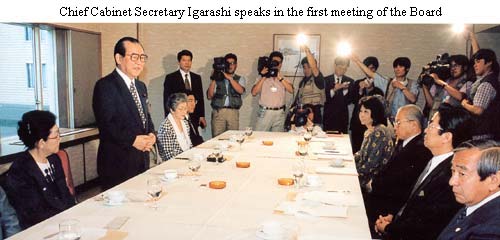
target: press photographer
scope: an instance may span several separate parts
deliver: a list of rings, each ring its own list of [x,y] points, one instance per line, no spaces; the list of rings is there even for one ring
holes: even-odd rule
[[[257,115],[256,130],[259,131],[271,131],[282,132],[284,127],[285,117],[285,108],[286,92],[293,93],[293,87],[288,80],[283,77],[280,71],[283,59],[283,54],[277,51],[273,51],[266,62],[264,58],[260,58],[258,62],[262,63],[267,62],[268,64],[259,64],[258,68],[260,76],[252,88],[252,95],[255,96],[259,95],[259,106]]]
[[[308,127],[313,127],[314,125],[313,121],[315,113],[313,111],[313,106],[309,104],[298,104],[290,109],[285,122],[285,131],[296,131],[298,130],[296,129],[301,127],[305,129]]]
[[[468,58],[463,55],[453,55],[449,57],[447,53],[445,53],[436,57],[436,61],[433,61],[424,67],[421,75],[418,81],[422,87],[426,101],[426,106],[430,109],[429,116],[433,116],[443,102],[455,106],[460,106],[460,101],[469,94],[473,82],[468,81],[468,74],[467,74],[469,62]]]
[[[214,137],[228,130],[239,130],[239,110],[242,104],[241,96],[245,91],[246,79],[242,76],[235,74],[237,67],[237,56],[231,52],[222,57],[218,57],[214,58],[213,68],[213,72],[211,76],[211,82],[207,91],[207,98],[211,100],[212,112],[212,118],[211,122],[212,136]]]

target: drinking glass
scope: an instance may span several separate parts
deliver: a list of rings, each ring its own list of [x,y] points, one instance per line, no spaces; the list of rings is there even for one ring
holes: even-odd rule
[[[81,229],[79,221],[75,219],[67,219],[59,223],[59,232],[58,239],[61,240],[79,240],[81,237]]]
[[[309,130],[303,134],[303,137],[306,142],[309,142],[312,138],[312,129],[311,132]]]
[[[253,133],[252,127],[246,127],[245,130],[245,135],[248,137],[250,137]]]
[[[194,176],[196,171],[197,172],[200,169],[201,165],[201,161],[197,158],[194,158],[188,161],[188,167],[191,171]],[[217,158],[219,157],[217,156],[216,156]]]
[[[236,135],[236,140],[239,144],[239,148],[241,151],[242,144],[245,140],[245,135],[241,134],[237,134],[239,135]]]
[[[299,141],[298,144],[298,151],[299,155],[303,158],[308,155],[308,143],[306,142]]]
[[[147,180],[148,193],[152,198],[153,203],[150,207],[154,208],[156,210],[158,209],[158,205],[157,202],[161,195],[162,190],[163,188],[160,179],[156,178],[152,178]]]
[[[301,180],[304,175],[305,168],[305,164],[303,159],[300,159],[295,162],[292,167],[292,174],[293,174],[296,187],[296,188],[300,188]]]

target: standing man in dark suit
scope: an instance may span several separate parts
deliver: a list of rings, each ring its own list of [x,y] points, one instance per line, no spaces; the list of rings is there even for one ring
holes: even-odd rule
[[[424,145],[422,130],[423,130],[424,118],[422,111],[418,106],[412,104],[401,107],[396,115],[394,128],[398,141],[395,150],[386,166],[369,184],[370,191],[365,200],[365,204],[370,224],[372,227],[379,215],[385,215],[397,211],[407,200],[416,181],[428,162],[432,157],[432,153]]]
[[[167,104],[167,100],[172,93],[191,91],[193,92],[195,97],[198,101],[191,119],[193,124],[196,129],[200,126],[204,129],[206,126],[204,100],[202,83],[201,76],[190,71],[192,64],[193,54],[188,50],[182,50],[177,54],[177,58],[179,65],[179,70],[178,70],[166,75],[164,83],[164,93],[163,91],[164,105],[165,117],[168,115],[169,111]]]
[[[144,49],[137,39],[130,37],[124,37],[117,42],[114,49],[116,68],[112,73],[97,81],[94,89],[93,100],[93,108],[99,131],[100,144],[98,149],[97,168],[102,187],[108,189],[122,182],[143,172],[149,168],[149,152],[156,140],[153,123],[147,106],[148,102],[146,84],[136,79],[142,71],[148,56],[144,53]]]
[[[481,239],[500,239],[500,146],[498,142],[477,140],[464,143],[455,150],[455,155],[452,161],[452,176],[448,183],[452,186],[456,201],[465,205],[455,216],[441,233],[438,239],[442,240]]]
[[[454,108],[441,108],[434,116],[425,131],[424,144],[434,155],[420,175],[412,189],[409,198],[399,210],[385,216],[380,216],[375,225],[375,230],[382,234],[384,239],[435,239],[461,206],[456,202],[452,191],[448,184],[451,174],[450,168],[453,155],[453,148],[462,142],[470,139],[471,136],[469,128],[470,116],[464,109]]]
[[[349,66],[349,59],[340,57],[336,57],[335,62],[334,72],[332,75],[325,77],[325,92],[326,100],[324,106],[323,127],[325,131],[338,131],[344,133],[348,133],[349,112],[348,105],[352,103],[352,90],[354,81],[351,77],[344,76]]]

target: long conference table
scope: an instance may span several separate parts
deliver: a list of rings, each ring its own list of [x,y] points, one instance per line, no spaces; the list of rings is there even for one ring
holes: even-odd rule
[[[10,238],[13,239],[57,239],[58,224],[65,219],[78,219],[82,228],[82,240],[95,239],[262,239],[257,236],[264,223],[271,221],[280,222],[293,232],[292,239],[371,239],[358,180],[355,169],[348,135],[339,135],[322,138],[313,137],[310,143],[309,156],[305,157],[306,170],[312,175],[316,169],[328,167],[331,158],[343,158],[345,166],[342,173],[318,174],[323,182],[321,186],[310,187],[302,186],[298,189],[294,186],[283,186],[278,184],[277,178],[292,177],[292,165],[301,158],[296,154],[298,141],[303,140],[301,135],[290,133],[256,132],[242,144],[240,149],[238,144],[225,140],[239,131],[229,131],[177,156],[181,158],[190,158],[195,154],[206,156],[222,143],[231,146],[223,153],[229,160],[219,164],[203,161],[198,176],[190,176],[186,159],[171,159],[111,189],[125,191],[129,199],[119,206],[107,206],[99,196],[87,200]],[[347,215],[343,217],[329,217],[315,216],[302,212],[290,213],[276,210],[278,206],[296,196],[312,191],[323,193],[343,193],[352,200],[347,209]],[[164,195],[158,200],[158,209],[151,208],[151,203],[147,201],[147,179],[161,177],[165,169],[177,169],[181,176],[176,180],[163,182]],[[117,230],[121,233],[125,233],[125,238],[116,237],[101,238],[108,232],[104,227],[118,217],[128,217],[127,221]],[[227,185],[224,189],[212,189],[207,187],[209,181],[215,180],[226,181]],[[323,148],[332,141],[340,155],[328,155]],[[248,161],[252,165],[248,168],[238,168],[234,165],[236,161]],[[262,140],[274,141],[272,146],[264,146]]]

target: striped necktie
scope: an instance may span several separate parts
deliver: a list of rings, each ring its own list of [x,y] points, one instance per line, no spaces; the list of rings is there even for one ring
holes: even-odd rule
[[[146,119],[145,114],[140,101],[139,100],[137,91],[135,87],[134,81],[132,81],[130,87],[130,91],[137,108],[144,128],[146,124]]]

